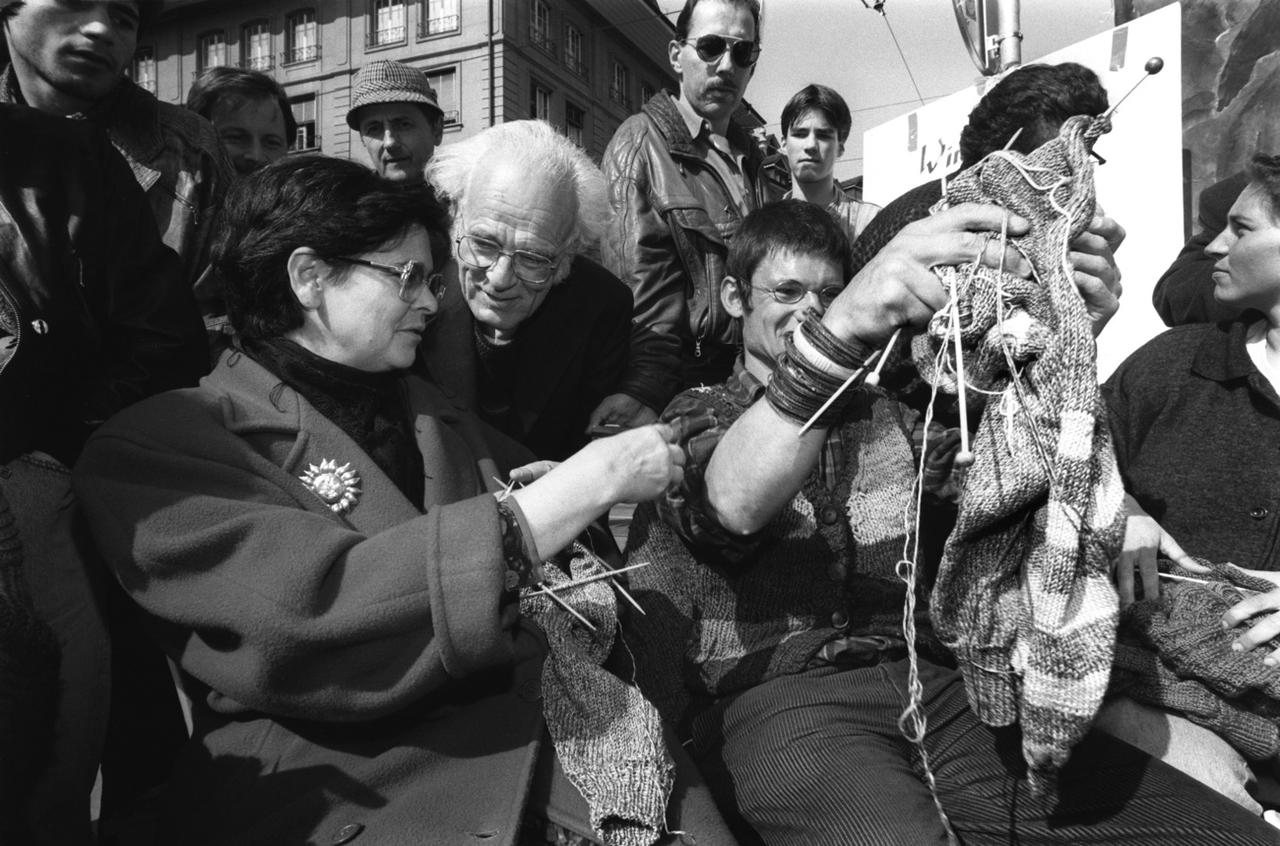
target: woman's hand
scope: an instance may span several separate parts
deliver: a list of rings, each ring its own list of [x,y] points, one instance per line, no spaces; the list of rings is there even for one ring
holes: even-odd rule
[[[1152,599],[1158,597],[1160,592],[1158,558],[1162,556],[1173,560],[1182,566],[1199,571],[1201,569],[1157,522],[1146,513],[1131,495],[1125,494],[1125,503],[1127,515],[1125,534],[1122,552],[1115,562],[1115,580],[1122,607],[1127,607],[1135,601],[1135,570],[1142,583],[1145,598]]]
[[[597,451],[606,465],[601,470],[604,481],[617,485],[612,499],[616,502],[636,502],[653,499],[683,481],[684,452],[674,442],[674,429],[664,422],[645,426],[592,442],[582,452]]]
[[[595,519],[619,502],[633,502],[652,499],[683,480],[684,453],[674,442],[674,431],[670,425],[658,423],[593,441],[526,486],[512,491],[510,497],[523,511],[540,557],[545,559],[562,549]],[[521,469],[539,466],[540,461]]]
[[[1222,624],[1227,630],[1235,629],[1257,615],[1266,614],[1266,616],[1251,625],[1238,636],[1231,647],[1238,651],[1247,651],[1270,641],[1280,635],[1280,614],[1274,612],[1280,609],[1280,588],[1271,591],[1247,597],[1225,612],[1222,618]],[[1271,667],[1280,664],[1280,648],[1276,648],[1264,657],[1264,663]],[[1271,573],[1265,576],[1274,583],[1278,574]],[[1257,575],[1263,575],[1257,571],[1249,571]]]

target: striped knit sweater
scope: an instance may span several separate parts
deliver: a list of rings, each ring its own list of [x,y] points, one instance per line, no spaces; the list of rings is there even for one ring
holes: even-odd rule
[[[1036,785],[1045,787],[1089,728],[1108,686],[1119,608],[1109,569],[1123,539],[1123,489],[1098,388],[1091,323],[1074,285],[1068,243],[1086,228],[1095,210],[1090,153],[1093,140],[1110,126],[1104,120],[1078,117],[1065,122],[1060,135],[1025,158],[1015,153],[995,153],[951,181],[943,206],[969,202],[995,202],[1031,221],[1031,232],[1011,241],[1034,265],[1034,279],[1022,280],[981,267],[938,268],[943,284],[955,291],[965,349],[967,383],[999,394],[987,404],[973,446],[975,458],[932,599],[934,626],[960,662],[973,710],[989,726],[1021,722],[1024,754]],[[925,377],[954,390],[954,368],[946,339],[950,314],[944,309],[916,343],[916,363]],[[1009,363],[1016,362],[1019,375],[1011,381]]]

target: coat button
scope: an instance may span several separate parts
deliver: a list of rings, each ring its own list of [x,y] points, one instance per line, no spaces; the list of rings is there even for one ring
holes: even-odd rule
[[[833,627],[839,630],[843,630],[849,625],[849,620],[847,616],[844,612],[838,610],[831,614],[831,623]]]
[[[1256,520],[1261,520],[1268,516],[1269,512],[1268,508],[1261,506],[1252,508],[1249,512],[1249,516]]]
[[[331,843],[335,846],[341,846],[352,841],[364,830],[364,825],[357,823],[351,823],[343,826],[334,833],[331,839]]]
[[[821,509],[819,516],[820,521],[825,525],[829,526],[834,525],[839,521],[840,516],[840,512],[838,508],[834,506],[826,506]]]

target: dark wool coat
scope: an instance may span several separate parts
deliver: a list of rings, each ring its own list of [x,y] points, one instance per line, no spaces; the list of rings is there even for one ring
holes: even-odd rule
[[[318,843],[511,844],[520,818],[542,730],[539,680],[546,638],[503,599],[504,565],[491,477],[529,458],[521,449],[452,407],[433,386],[410,376],[404,380],[426,473],[422,514],[347,435],[249,357],[230,352],[199,388],[169,393],[138,404],[107,423],[90,441],[75,474],[76,486],[97,541],[126,590],[149,613],[164,649],[181,666],[195,702],[195,737],[174,776],[161,843]],[[346,514],[335,513],[298,478],[326,459],[349,465],[359,475],[357,502]]]

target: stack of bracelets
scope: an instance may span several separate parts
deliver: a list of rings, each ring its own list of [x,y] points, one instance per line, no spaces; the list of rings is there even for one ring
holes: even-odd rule
[[[808,310],[800,327],[785,342],[785,349],[776,366],[765,395],[772,407],[782,415],[803,425],[808,422],[848,378],[863,367],[872,351],[858,341],[841,341],[824,325],[814,311]],[[853,396],[852,392],[847,391],[813,424],[818,428],[829,428],[837,424]]]

